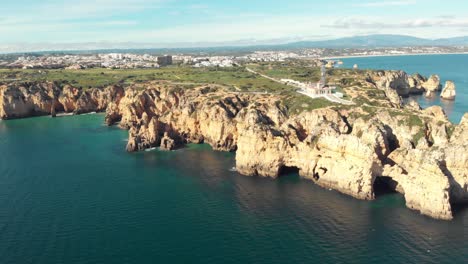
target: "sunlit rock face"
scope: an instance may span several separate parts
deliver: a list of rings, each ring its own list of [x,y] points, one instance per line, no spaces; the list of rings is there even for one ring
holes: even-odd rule
[[[106,110],[110,102],[117,102],[124,96],[124,88],[117,86],[110,86],[104,89],[98,89],[94,88],[86,90],[81,89],[67,85],[61,87],[55,83],[49,82],[35,82],[31,83],[13,84],[0,86],[0,119],[9,119],[26,117],[44,115],[54,115],[58,112],[62,112],[79,114]]]
[[[230,151],[236,153],[236,167],[240,174],[277,178],[286,167],[297,168],[301,176],[321,186],[339,191],[359,199],[370,200],[375,198],[375,179],[386,179],[391,189],[403,193],[408,207],[431,217],[441,219],[451,219],[453,215],[452,206],[458,203],[468,203],[468,118],[466,114],[459,126],[451,124],[442,109],[436,106],[421,110],[417,104],[402,107],[401,99],[393,85],[408,77],[400,71],[373,76],[385,79],[373,88],[386,91],[380,101],[385,107],[372,107],[368,105],[345,107],[334,105],[313,110],[306,110],[291,114],[284,104],[285,96],[280,94],[262,94],[233,92],[219,86],[204,86],[186,89],[149,82],[124,89],[118,86],[111,86],[101,90],[93,89],[83,90],[70,86],[60,87],[53,83],[30,83],[0,86],[0,118],[6,119],[49,114],[63,111],[77,114],[94,111],[106,111],[105,122],[109,125],[118,124],[121,128],[129,130],[127,149],[130,153],[156,147],[164,150],[174,150],[188,143],[207,143],[217,151]],[[400,90],[409,88],[403,85]]]
[[[444,88],[441,93],[441,98],[447,100],[455,100],[456,94],[456,88],[455,84],[451,81],[447,81],[445,84]]]
[[[440,91],[441,87],[440,81],[440,77],[437,75],[431,75],[428,79],[427,81],[422,83],[422,86],[426,91],[431,92],[435,92]]]
[[[392,180],[394,189],[404,194],[409,208],[438,219],[452,219],[452,203],[466,202],[468,194],[466,176],[467,167],[466,156],[467,151],[465,121],[459,127],[451,124],[440,107],[432,107],[421,111],[419,107],[413,107],[410,114],[396,107],[403,115],[395,117],[384,109],[379,109],[372,118],[368,119],[359,116],[361,108],[343,111],[330,107],[290,115],[287,108],[278,103],[280,97],[273,95],[258,95],[233,93],[219,88],[201,87],[189,90],[174,91],[166,88],[152,87],[145,90],[128,90],[118,105],[110,105],[107,114],[109,120],[120,120],[120,126],[129,129],[129,151],[135,151],[150,147],[160,147],[164,149],[174,149],[174,142],[187,143],[209,143],[215,150],[236,151],[236,169],[243,175],[279,178],[284,167],[297,167],[301,176],[310,180],[323,187],[334,189],[359,199],[375,199],[374,183],[377,178],[384,177]]]

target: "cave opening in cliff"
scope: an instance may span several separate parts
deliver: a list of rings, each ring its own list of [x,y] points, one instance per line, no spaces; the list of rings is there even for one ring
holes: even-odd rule
[[[280,167],[278,175],[279,177],[288,176],[299,175],[299,168],[297,167],[291,166],[293,167],[287,166],[283,166],[281,167]]]
[[[373,186],[374,194],[376,198],[386,195],[391,194],[397,193],[396,187],[398,186],[398,182],[397,182],[390,177],[382,176],[375,178],[375,180]]]

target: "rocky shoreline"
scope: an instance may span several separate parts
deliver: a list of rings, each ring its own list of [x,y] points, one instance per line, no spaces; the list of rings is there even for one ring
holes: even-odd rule
[[[45,115],[50,115],[54,116],[59,112],[79,114],[94,112],[104,112],[110,102],[118,102],[124,95],[124,88],[116,85],[101,89],[94,88],[86,90],[81,89],[68,85],[62,87],[56,83],[48,82],[27,82],[23,83],[17,83],[0,86],[0,119],[11,119]]]
[[[412,87],[419,90],[437,86],[433,80],[415,76],[410,78],[403,72],[382,71],[366,78],[368,87],[385,93],[381,100],[384,106],[372,106],[365,104],[354,106],[333,106],[292,114],[282,102],[282,95],[233,92],[219,86],[210,85],[187,89],[151,82],[133,85],[125,89],[119,86],[111,86],[102,90],[92,89],[84,91],[70,86],[60,87],[53,83],[29,83],[0,86],[0,118],[8,119],[50,114],[62,111],[76,114],[97,111],[106,111],[105,121],[109,125],[118,124],[121,128],[130,130],[127,150],[131,152],[157,147],[171,151],[188,143],[206,143],[218,151],[236,152],[236,167],[239,173],[250,176],[279,177],[284,169],[292,167],[298,169],[301,176],[321,186],[339,191],[359,199],[368,200],[375,199],[375,183],[377,179],[390,189],[404,194],[407,206],[433,218],[448,220],[453,218],[452,205],[468,203],[468,113],[458,126],[451,124],[440,107],[430,107],[422,111],[417,104],[403,105],[398,94],[405,95]]]

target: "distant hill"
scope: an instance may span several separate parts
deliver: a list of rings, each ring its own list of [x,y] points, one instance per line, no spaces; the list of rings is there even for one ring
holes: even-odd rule
[[[468,36],[451,38],[437,39],[433,40],[402,35],[369,35],[365,36],[358,36],[335,39],[330,40],[293,42],[284,44],[275,44],[249,45],[236,46],[231,43],[224,45],[221,42],[211,46],[208,43],[206,47],[180,48],[138,48],[141,47],[150,47],[151,43],[128,43],[122,46],[133,46],[130,48],[108,48],[104,45],[100,48],[77,50],[67,48],[65,51],[58,48],[47,51],[27,52],[15,53],[16,55],[37,53],[38,54],[83,54],[106,53],[119,52],[161,54],[174,54],[174,53],[215,55],[240,55],[249,53],[254,51],[269,50],[291,50],[303,48],[327,48],[332,49],[355,48],[383,48],[417,46],[464,46],[468,47]],[[118,46],[119,42],[114,45]]]
[[[468,36],[463,36],[465,37],[461,37],[442,39],[440,39],[433,41],[438,44],[436,45],[443,46],[468,46]]]
[[[292,48],[365,48],[388,47],[418,46],[468,46],[468,37],[461,37],[442,39],[437,39],[433,40],[401,35],[370,35],[366,36],[359,36],[320,41],[306,41],[290,43],[282,45],[283,47]]]

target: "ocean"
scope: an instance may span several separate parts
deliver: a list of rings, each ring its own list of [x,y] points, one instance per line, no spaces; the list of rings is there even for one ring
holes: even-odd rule
[[[402,263],[466,263],[468,256],[468,208],[458,208],[453,221],[448,222],[431,219],[405,207],[404,197],[399,194],[380,194],[375,201],[361,201],[328,189],[321,188],[295,174],[284,175],[277,180],[239,175],[233,168],[235,164],[235,154],[213,151],[208,145],[191,145],[175,152],[149,151],[130,154],[125,151],[127,131],[105,126],[103,114],[54,118],[42,117],[0,122],[0,264],[30,264],[139,263]],[[452,78],[458,74],[433,70],[444,78]],[[357,59],[363,68],[367,59]],[[464,102],[461,95],[456,102]],[[447,70],[453,66],[439,67]],[[463,89],[458,81],[459,92]]]
[[[432,98],[427,98],[423,95],[411,96],[411,98],[416,100],[423,108],[434,105],[438,105],[442,106],[450,120],[454,123],[459,123],[464,113],[468,112],[468,54],[453,54],[447,55],[427,55],[395,56],[365,57],[340,59],[344,64],[340,67],[351,68],[357,63],[360,69],[402,70],[406,71],[409,74],[419,73],[427,77],[433,74],[439,75],[442,81],[442,85],[445,86],[445,81],[450,80],[455,82],[457,95],[456,100],[454,101],[441,100],[439,95]]]
[[[131,154],[125,152],[127,132],[114,127],[106,127],[103,123],[104,115],[98,114],[56,118],[42,117],[0,122],[0,254],[0,264],[107,263],[363,263],[428,262],[462,263],[468,260],[468,209],[460,210],[451,222],[433,220],[406,208],[403,197],[398,194],[383,194],[374,201],[362,201],[319,187],[295,174],[286,175],[276,180],[240,175],[232,169],[235,164],[234,153],[214,152],[208,145],[192,145],[174,152],[151,151]]]

